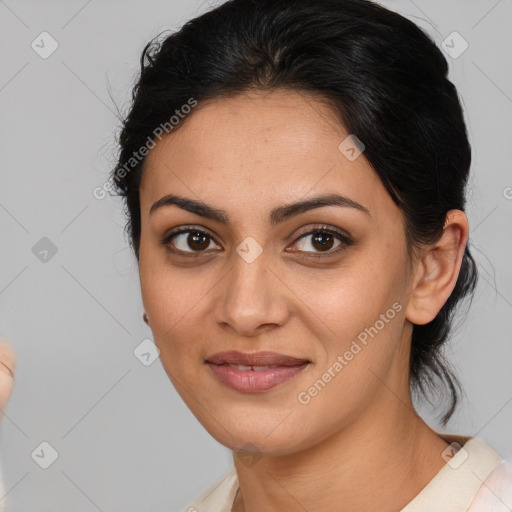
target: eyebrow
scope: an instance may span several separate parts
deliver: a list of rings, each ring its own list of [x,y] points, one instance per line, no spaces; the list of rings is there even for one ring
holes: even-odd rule
[[[369,210],[359,203],[347,197],[337,193],[333,193],[325,195],[317,196],[309,199],[277,207],[272,210],[269,217],[270,224],[274,226],[283,222],[294,216],[305,212],[314,209],[327,206],[333,206],[356,209],[371,217]],[[217,221],[223,224],[230,224],[230,219],[227,211],[213,207],[201,201],[170,194],[163,197],[154,203],[149,210],[149,215],[162,208],[173,205],[197,215],[203,217]]]

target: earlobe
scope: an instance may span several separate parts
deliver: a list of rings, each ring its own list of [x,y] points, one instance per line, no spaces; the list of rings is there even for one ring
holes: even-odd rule
[[[143,314],[143,319],[145,323],[149,326],[149,320],[148,316],[145,311]]]
[[[412,324],[423,325],[433,320],[444,305],[455,287],[459,274],[468,238],[469,228],[466,214],[459,210],[449,210],[442,235],[436,243],[425,248],[421,259],[418,263],[418,277],[411,293],[411,297],[406,310],[406,317]]]

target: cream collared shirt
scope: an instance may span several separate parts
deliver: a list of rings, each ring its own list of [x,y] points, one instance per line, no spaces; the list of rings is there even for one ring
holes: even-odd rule
[[[398,512],[512,512],[512,463],[505,461],[480,438],[476,437],[438,434],[450,444],[453,451],[446,454],[446,464],[417,496]],[[230,512],[239,486],[234,465],[223,477],[205,491],[182,512]]]

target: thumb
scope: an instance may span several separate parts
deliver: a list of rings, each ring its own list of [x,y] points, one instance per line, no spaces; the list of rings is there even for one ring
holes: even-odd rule
[[[16,366],[16,358],[14,350],[10,343],[4,338],[0,338],[0,410],[3,411],[8,402],[12,392],[14,377]]]

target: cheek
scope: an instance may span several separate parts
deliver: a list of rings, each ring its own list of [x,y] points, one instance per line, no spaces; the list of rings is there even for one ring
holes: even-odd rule
[[[321,368],[332,366],[339,355],[346,355],[355,374],[375,365],[382,367],[389,363],[399,344],[404,320],[403,290],[401,288],[400,264],[391,267],[378,257],[360,257],[357,265],[348,266],[336,273],[316,281],[305,280],[301,282],[308,307],[315,313],[315,326],[313,330],[325,349],[326,359],[321,358]],[[348,379],[353,372],[344,372]]]
[[[192,307],[191,302],[193,298],[190,294],[191,289],[190,282],[187,284],[190,269],[175,269],[166,261],[164,251],[141,242],[139,265],[140,287],[144,307],[149,316],[152,328],[165,327],[169,328]]]
[[[302,414],[301,420],[306,431],[318,432],[317,418],[322,417],[322,430],[327,433],[356,418],[383,388],[382,382],[393,367],[399,355],[401,335],[404,318],[404,310],[398,300],[393,302],[383,297],[374,295],[371,304],[367,301],[345,300],[346,294],[336,305],[332,305],[325,312],[331,316],[327,320],[336,335],[320,338],[326,352],[320,359],[311,377],[300,390],[300,403],[299,410]]]
[[[150,320],[150,327],[154,337],[154,341],[160,351],[160,357],[167,371],[171,371],[176,374],[191,371],[197,371],[197,360],[203,356],[203,351],[207,340],[204,340],[204,315],[205,299],[210,287],[207,276],[203,279],[192,269],[174,269],[166,264],[152,262],[148,259],[141,258],[139,267],[141,291],[144,308]],[[184,358],[195,364],[185,364]]]
[[[172,279],[157,279],[155,275],[149,276],[141,276],[141,291],[144,307],[150,319],[150,325],[155,336],[162,337],[161,341],[176,338],[176,334],[187,328],[190,333],[197,324],[192,319],[200,297],[196,292],[190,289],[190,281],[187,285],[180,280]]]
[[[327,271],[319,272],[315,275],[309,273],[294,277],[294,289],[319,320],[319,331],[331,336],[344,339],[355,334],[366,327],[374,323],[376,319],[390,307],[396,299],[396,292],[393,288],[394,277],[382,271],[380,262],[363,254],[359,254],[349,262],[341,267]]]

